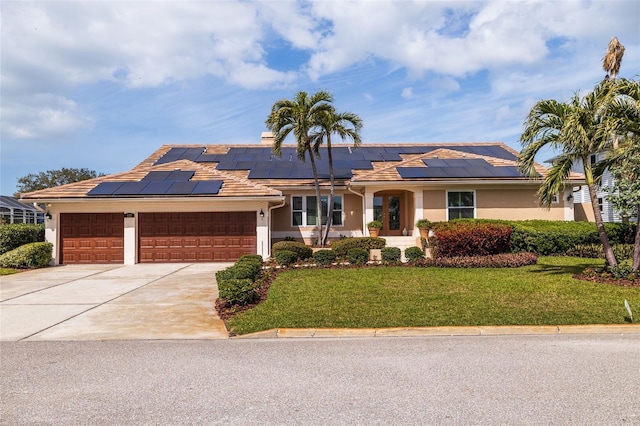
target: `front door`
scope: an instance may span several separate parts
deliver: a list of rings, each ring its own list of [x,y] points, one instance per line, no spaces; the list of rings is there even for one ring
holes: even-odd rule
[[[374,196],[374,219],[383,222],[383,227],[380,233],[381,235],[394,236],[402,235],[402,231],[405,226],[401,209],[403,204],[403,195],[400,193],[385,193]]]

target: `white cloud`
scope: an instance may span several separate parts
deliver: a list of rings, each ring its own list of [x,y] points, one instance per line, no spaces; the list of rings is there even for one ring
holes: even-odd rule
[[[413,90],[413,88],[409,87],[407,87],[403,89],[401,93],[401,97],[405,99],[410,99],[414,97]]]

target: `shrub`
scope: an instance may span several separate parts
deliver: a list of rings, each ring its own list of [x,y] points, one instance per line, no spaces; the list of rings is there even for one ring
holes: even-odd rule
[[[381,221],[377,220],[373,220],[367,224],[367,228],[372,229],[382,229],[383,225]]]
[[[509,252],[510,250],[512,229],[509,225],[486,223],[458,222],[441,223],[437,228],[435,237],[434,250],[434,257],[483,256]]]
[[[566,255],[570,256],[588,258],[605,258],[602,244],[587,244],[585,245],[579,244],[567,251]],[[612,247],[615,257],[619,261],[633,258],[634,244],[614,244]]]
[[[446,257],[427,259],[423,259],[416,261],[415,265],[427,267],[431,266],[436,267],[474,268],[511,268],[537,264],[538,255],[531,253],[522,253],[505,253],[487,256]]]
[[[249,261],[253,261],[258,262],[261,264],[263,263],[263,259],[261,255],[256,254],[253,254],[249,255],[244,255],[239,258],[236,262],[236,263],[240,262]]]
[[[221,271],[215,272],[216,280],[219,284],[219,282],[231,279],[250,279],[251,281],[255,281],[259,278],[261,271],[261,266],[256,268],[256,263],[252,264],[248,262],[235,263],[236,264]]]
[[[385,247],[381,249],[381,256],[383,261],[386,262],[399,262],[401,258],[401,249],[396,247]]]
[[[250,279],[227,279],[218,283],[219,297],[221,299],[232,305],[246,305],[254,302],[258,300],[259,295]]]
[[[15,249],[23,245],[36,242],[44,242],[44,224],[5,224],[0,226],[0,254],[2,254]]]
[[[357,248],[352,248],[348,250],[347,255],[348,262],[354,265],[364,265],[368,261],[369,255],[368,250],[356,247]]]
[[[7,268],[21,269],[30,268],[40,268],[48,266],[52,260],[52,256],[53,244],[46,242],[36,242],[32,243],[26,244],[15,249],[0,255],[0,267]]]
[[[251,260],[247,259],[248,260],[239,260],[235,263],[234,267],[238,270],[249,270],[251,275],[249,278],[255,281],[260,277],[262,270],[262,263],[255,260]],[[245,278],[243,277],[237,277],[240,278]]]
[[[288,266],[294,263],[295,263],[298,258],[297,254],[295,252],[287,250],[282,250],[275,253],[275,258],[278,264],[284,266]]]
[[[429,220],[425,219],[421,219],[416,222],[416,227],[419,229],[429,229],[432,227],[432,223]]]
[[[413,262],[420,259],[424,259],[425,254],[423,250],[421,248],[414,246],[415,247],[410,247],[406,249],[405,250],[405,257],[408,262]]]
[[[323,249],[325,250],[320,250],[313,253],[313,257],[316,262],[321,265],[325,266],[329,266],[335,261],[336,255],[334,251],[327,249]]]
[[[305,260],[312,257],[314,251],[309,247],[307,247],[304,243],[293,241],[281,241],[274,244],[273,243],[272,252],[275,256],[279,252],[284,250],[296,253],[297,260]]]
[[[368,251],[372,249],[381,249],[385,247],[386,242],[383,238],[361,237],[351,237],[332,242],[331,249],[334,250],[338,258],[346,258],[349,250],[353,248],[360,248]]]

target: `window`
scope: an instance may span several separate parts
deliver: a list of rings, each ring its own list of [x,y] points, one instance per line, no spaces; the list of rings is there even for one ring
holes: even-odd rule
[[[460,218],[475,218],[475,192],[473,191],[455,192],[451,191],[447,193],[447,215],[449,220]]]
[[[301,227],[308,226],[317,226],[317,209],[315,196],[292,196],[292,225]],[[342,196],[333,196],[333,226],[343,226],[343,221],[342,213],[343,211]],[[328,200],[328,196],[321,196],[322,210],[322,224],[327,224]]]
[[[552,197],[552,203],[554,204],[558,204],[559,202],[559,196],[558,194],[554,194]]]
[[[597,157],[594,153],[593,155],[590,155],[590,164],[593,165],[597,162]]]
[[[602,197],[598,197],[598,199],[597,199],[600,212],[603,212],[603,199]]]

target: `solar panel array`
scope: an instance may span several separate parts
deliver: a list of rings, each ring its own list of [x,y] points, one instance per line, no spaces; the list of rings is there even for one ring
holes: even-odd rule
[[[110,196],[148,196],[171,195],[217,195],[222,186],[223,181],[217,180],[195,181],[190,181],[196,171],[185,171],[177,170],[175,171],[154,171],[150,172],[142,179],[138,181],[102,182],[90,191],[86,195],[103,197]]]
[[[305,156],[305,161],[298,159],[295,147],[283,147],[280,156],[274,155],[270,146],[264,147],[233,147],[223,154],[207,154],[205,148],[172,148],[155,163],[161,164],[184,159],[200,162],[215,162],[217,170],[249,170],[249,179],[314,179],[308,155]],[[355,170],[373,170],[373,162],[402,162],[401,154],[425,154],[440,149],[447,149],[464,153],[486,156],[507,160],[516,161],[516,155],[499,145],[454,145],[435,144],[431,145],[399,146],[363,146],[356,148],[341,146],[332,148],[334,175],[337,179],[351,179]],[[403,178],[454,177],[522,177],[516,167],[493,167],[483,159],[475,159],[447,160],[428,159],[424,160],[426,168],[419,167],[397,168]],[[327,151],[325,147],[320,149],[320,157],[315,159],[318,176],[322,180],[330,177]],[[446,161],[451,163],[438,166],[438,161]]]

